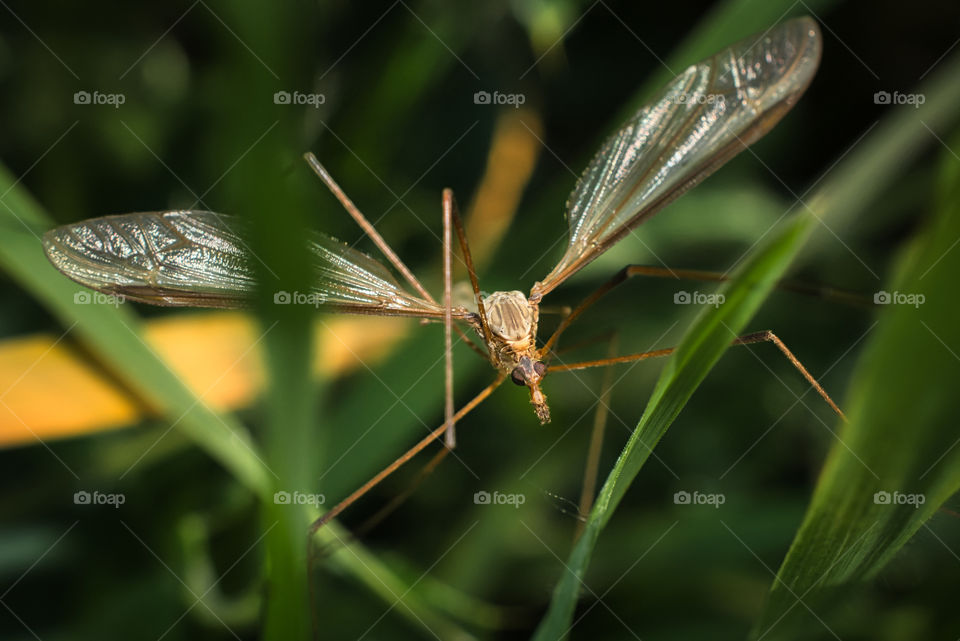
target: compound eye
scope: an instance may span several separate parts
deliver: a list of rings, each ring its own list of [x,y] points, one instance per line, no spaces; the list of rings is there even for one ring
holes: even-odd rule
[[[520,386],[525,386],[526,382],[524,378],[520,368],[518,367],[512,371],[511,375],[511,379],[514,384]]]
[[[539,377],[543,377],[547,369],[547,367],[544,362],[536,361],[533,366],[536,373]]]

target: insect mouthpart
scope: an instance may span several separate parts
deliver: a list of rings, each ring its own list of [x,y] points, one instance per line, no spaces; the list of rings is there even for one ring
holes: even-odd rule
[[[525,386],[529,388],[532,403],[539,420],[543,424],[550,422],[550,413],[545,396],[540,388],[540,383],[546,372],[547,368],[545,363],[524,356],[520,359],[519,364],[511,371],[511,381],[518,386]]]

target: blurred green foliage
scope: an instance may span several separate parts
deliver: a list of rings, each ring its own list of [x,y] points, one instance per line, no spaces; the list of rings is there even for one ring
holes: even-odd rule
[[[119,212],[193,206],[248,216],[258,228],[256,250],[285,283],[304,278],[304,259],[288,239],[305,223],[374,251],[298,157],[312,149],[432,292],[439,292],[440,190],[451,186],[468,203],[482,174],[498,110],[473,103],[475,91],[521,92],[544,120],[544,148],[510,232],[481,277],[484,289],[528,289],[557,259],[566,232],[561,205],[593,148],[665,75],[658,59],[688,63],[775,20],[770,3],[744,0],[713,5],[518,1],[474,3],[226,3],[56,5],[42,2],[0,8],[1,157],[18,187],[2,195],[5,251],[0,282],[0,331],[6,338],[43,330],[59,335],[69,325],[51,304],[59,275],[33,267],[39,250],[31,233],[7,213],[23,211],[18,196],[28,191],[58,223]],[[348,550],[337,547],[313,575],[315,597],[306,604],[305,513],[263,508],[251,492],[298,486],[339,500],[442,420],[441,327],[416,327],[380,367],[317,383],[306,377],[310,313],[264,305],[261,318],[270,366],[270,392],[228,424],[248,426],[269,479],[243,483],[183,425],[170,430],[180,411],[117,433],[1,451],[0,636],[7,638],[292,638],[308,633],[311,612],[324,638],[430,638],[427,627],[450,639],[461,629],[484,638],[528,638],[540,620],[572,547],[579,487],[601,373],[588,371],[547,379],[554,423],[538,427],[523,393],[502,388],[458,429],[459,448],[397,512]],[[828,449],[836,445],[833,416],[820,402],[795,403],[807,386],[773,347],[728,351],[680,414],[599,538],[576,614],[573,638],[743,639],[757,620],[774,576],[802,520]],[[868,27],[856,3],[810,3],[824,27],[825,49],[820,72],[803,101],[767,138],[647,224],[552,296],[557,305],[574,303],[627,262],[726,270],[884,115],[911,107],[874,104],[875,91],[911,93],[953,44],[959,8],[923,2],[906,14],[894,3],[876,4]],[[800,612],[804,638],[901,639],[960,636],[952,606],[959,583],[957,519],[940,512],[871,583],[847,588],[839,607]],[[957,138],[931,124],[924,154],[897,167],[880,203],[819,235],[790,275],[871,294],[889,282],[894,256],[934,209],[955,207],[956,190],[947,186]],[[874,313],[775,292],[747,329],[774,329],[842,404]],[[675,345],[689,325],[693,310],[674,306],[675,282],[631,281],[584,317],[569,344],[617,329],[623,352]],[[619,369],[600,474],[607,474],[642,413],[663,364],[648,362]],[[410,468],[344,514],[345,526],[357,526],[406,487],[416,472]],[[491,378],[487,367],[463,348],[457,352],[457,400],[464,403]],[[96,488],[128,497],[119,511],[74,505],[73,492]],[[723,493],[723,507],[674,505],[679,490]],[[475,491],[525,494],[522,507],[474,505]],[[277,91],[324,94],[318,108],[274,104]],[[120,106],[75,104],[78,91],[124,95]],[[894,383],[919,375],[924,364],[908,361],[889,375]],[[928,325],[956,315],[956,301],[939,302]],[[117,358],[138,348],[118,329]],[[106,320],[89,319],[89,335],[107,336]],[[175,312],[138,306],[133,312],[148,317]],[[606,349],[599,343],[579,353],[599,359]],[[197,429],[224,427],[207,415]]]

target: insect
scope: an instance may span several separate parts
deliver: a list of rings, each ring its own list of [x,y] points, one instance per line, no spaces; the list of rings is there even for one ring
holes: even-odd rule
[[[316,279],[315,291],[329,311],[419,318],[444,323],[446,356],[445,423],[322,518],[324,522],[444,433],[448,448],[455,447],[454,425],[507,379],[526,389],[539,422],[550,421],[550,409],[541,384],[548,373],[665,355],[672,350],[661,350],[597,361],[549,366],[551,351],[568,326],[602,295],[631,276],[680,272],[635,266],[625,268],[567,315],[548,339],[537,343],[542,299],[624,237],[637,226],[769,131],[799,99],[813,78],[820,59],[821,37],[815,21],[805,17],[785,22],[759,37],[742,41],[681,72],[604,143],[589,164],[566,203],[570,239],[565,252],[551,272],[533,285],[528,296],[519,291],[501,291],[482,296],[452,191],[443,192],[444,297],[440,303],[431,296],[311,153],[306,161],[416,293],[408,292],[382,263],[330,237],[315,232],[309,239]],[[257,284],[241,221],[210,212],[186,210],[108,216],[59,227],[46,233],[42,241],[49,260],[65,275],[87,287],[147,303],[170,306],[243,307]],[[495,380],[457,412],[453,409],[452,336],[455,331],[465,337],[463,326],[483,343],[479,350],[497,372]],[[476,310],[452,305],[451,282],[454,231],[471,280]],[[841,413],[828,395],[773,333],[762,332],[738,338],[734,343],[774,342],[834,410]]]

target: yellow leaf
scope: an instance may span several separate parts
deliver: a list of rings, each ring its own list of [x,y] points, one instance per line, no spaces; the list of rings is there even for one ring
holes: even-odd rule
[[[48,333],[0,341],[0,432],[0,447],[8,447],[120,428],[135,424],[149,415],[151,410],[69,341],[69,334],[63,341]],[[218,410],[231,410],[250,405],[263,388],[262,356],[258,339],[262,332],[252,316],[234,312],[209,312],[170,316],[146,322],[145,337],[148,344],[205,403]],[[369,317],[330,317],[317,320],[313,371],[316,376],[333,377],[358,367],[362,361],[371,366],[387,355],[394,344],[408,332],[412,322],[400,319]]]

